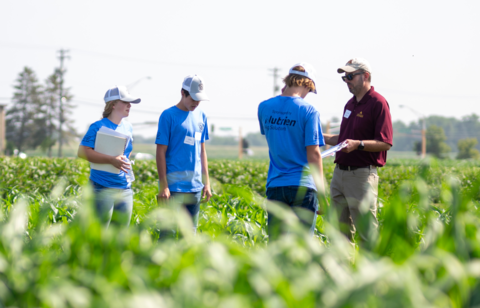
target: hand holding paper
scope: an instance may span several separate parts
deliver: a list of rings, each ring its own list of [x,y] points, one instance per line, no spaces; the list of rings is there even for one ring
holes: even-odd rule
[[[335,153],[341,150],[347,146],[347,142],[346,141],[342,141],[344,142],[340,143],[333,147],[321,153],[321,157],[324,158],[335,155]]]
[[[118,155],[120,156],[116,156],[112,161],[112,164],[114,167],[123,171],[128,174],[128,170],[131,168],[131,164],[130,164],[128,159],[123,155]]]

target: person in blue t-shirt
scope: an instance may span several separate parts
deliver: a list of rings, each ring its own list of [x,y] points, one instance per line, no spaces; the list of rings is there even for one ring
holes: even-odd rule
[[[270,161],[266,188],[267,199],[284,203],[291,207],[297,214],[302,222],[310,227],[311,232],[313,232],[316,220],[316,214],[318,206],[317,190],[324,195],[323,171],[321,153],[319,147],[325,144],[322,132],[319,114],[316,109],[304,100],[307,94],[311,92],[317,93],[313,67],[306,63],[299,63],[291,68],[288,75],[284,79],[285,86],[282,91],[282,95],[272,98],[261,103],[258,108],[258,116],[261,132],[266,138],[268,144]],[[268,219],[268,231],[270,239],[276,238],[281,231],[283,225],[269,212]],[[321,182],[317,184],[312,176],[312,171],[316,171]]]
[[[115,86],[107,91],[104,98],[106,104],[104,110],[102,119],[90,125],[88,130],[81,142],[78,151],[78,157],[85,159],[92,163],[103,164],[110,164],[121,171],[118,174],[100,170],[91,169],[90,174],[90,180],[94,188],[96,209],[100,217],[102,222],[108,226],[112,220],[122,225],[129,225],[132,213],[133,205],[133,193],[131,187],[131,183],[134,179],[129,158],[133,148],[132,125],[123,119],[129,116],[131,105],[140,103],[141,99],[131,96],[128,92],[126,86]],[[103,154],[95,151],[95,144],[97,133],[102,126],[116,131],[129,137],[128,138],[123,155],[113,156]]]
[[[176,201],[185,206],[192,218],[195,234],[198,223],[198,216],[202,197],[209,201],[212,195],[209,181],[207,155],[205,148],[205,141],[209,139],[207,119],[205,114],[198,107],[201,101],[208,101],[207,95],[204,91],[204,83],[201,77],[196,75],[188,75],[182,85],[180,102],[162,113],[159,120],[158,129],[155,143],[157,144],[156,155],[157,168],[159,179],[159,188],[158,201],[162,202],[173,197]],[[173,229],[169,236],[176,237]]]

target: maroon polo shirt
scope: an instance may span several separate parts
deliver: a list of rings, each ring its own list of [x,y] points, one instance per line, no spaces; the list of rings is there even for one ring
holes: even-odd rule
[[[392,145],[393,141],[393,131],[390,111],[388,103],[385,98],[375,91],[373,85],[358,104],[354,95],[345,105],[338,141],[340,143],[347,139],[360,140],[378,140]],[[372,165],[381,167],[385,165],[387,158],[387,151],[377,152],[369,152],[356,150],[349,153],[341,152],[337,152],[335,162],[339,164],[358,167]]]

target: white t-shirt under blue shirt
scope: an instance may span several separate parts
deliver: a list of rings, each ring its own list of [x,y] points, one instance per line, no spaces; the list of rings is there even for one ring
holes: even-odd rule
[[[175,192],[197,192],[203,189],[201,166],[201,144],[209,139],[208,132],[208,128],[206,115],[198,107],[193,111],[184,111],[175,106],[164,110],[160,117],[158,127],[157,135],[155,143],[168,146],[166,153],[166,165],[167,179],[169,190]]]
[[[127,141],[127,145],[123,155],[125,155],[128,159],[133,148],[133,132],[132,125],[124,119],[118,126],[107,118],[103,118],[103,119],[92,124],[90,126],[87,132],[81,141],[81,145],[95,149],[94,148],[97,133],[102,126],[112,129],[125,135],[129,136],[129,140]],[[119,174],[115,174],[99,170],[91,169],[90,174],[90,179],[94,182],[108,188],[126,189],[131,187],[131,183],[128,183],[125,172],[121,171]]]
[[[277,96],[261,103],[258,108],[258,116],[261,132],[266,138],[269,148],[270,163],[267,181],[267,188],[287,186],[303,186],[317,190],[313,178],[310,174],[308,164],[306,147],[313,145],[323,146],[325,144],[318,111],[303,99],[299,97],[295,97]]]

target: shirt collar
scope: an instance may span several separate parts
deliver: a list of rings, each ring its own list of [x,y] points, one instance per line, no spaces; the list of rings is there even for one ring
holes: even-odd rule
[[[361,100],[357,103],[356,100],[355,96],[353,96],[352,100],[354,104],[364,104],[371,98],[374,91],[374,87],[372,85],[371,87],[365,94]]]

